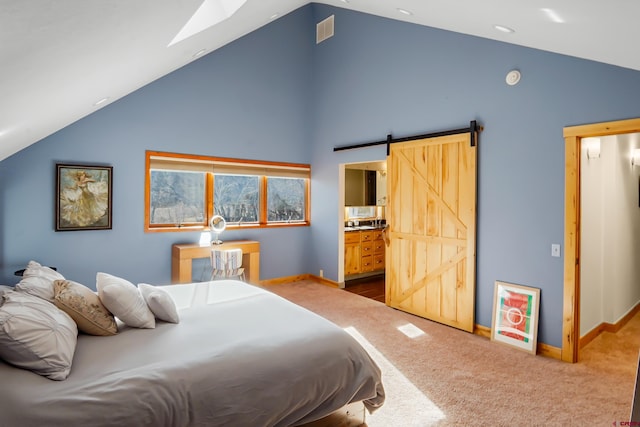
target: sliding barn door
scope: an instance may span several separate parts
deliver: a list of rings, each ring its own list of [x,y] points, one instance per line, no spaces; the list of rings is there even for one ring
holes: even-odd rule
[[[476,147],[470,145],[470,133],[391,144],[388,160],[388,201],[387,205],[388,243],[386,262],[386,304],[392,307],[467,331],[472,332],[474,324],[476,216]]]

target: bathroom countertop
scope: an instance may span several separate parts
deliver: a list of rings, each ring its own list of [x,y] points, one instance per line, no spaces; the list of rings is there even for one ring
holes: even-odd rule
[[[349,231],[361,231],[372,230],[381,229],[385,228],[385,225],[376,226],[368,225],[360,225],[358,226],[354,226],[348,227],[347,225],[344,229],[344,231],[348,232]]]

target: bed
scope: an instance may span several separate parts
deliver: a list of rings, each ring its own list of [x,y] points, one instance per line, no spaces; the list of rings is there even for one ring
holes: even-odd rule
[[[69,377],[61,381],[55,381],[0,361],[0,426],[6,426],[263,426],[294,426],[317,420],[352,402],[362,402],[370,412],[384,404],[384,393],[380,370],[364,349],[346,332],[327,320],[264,289],[235,280],[218,281],[159,287],[169,292],[178,310],[180,321],[176,324],[158,321],[154,329],[133,328],[119,322],[117,335],[110,336],[93,336],[79,333]]]

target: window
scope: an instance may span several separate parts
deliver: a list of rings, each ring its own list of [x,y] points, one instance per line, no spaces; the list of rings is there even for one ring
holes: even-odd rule
[[[259,213],[259,176],[243,175],[234,175],[220,174],[214,176],[214,210],[215,214],[220,215],[229,223],[259,223],[260,216]]]
[[[224,216],[228,228],[309,225],[309,193],[310,165],[222,158],[147,151],[146,157],[145,208],[145,231],[191,231],[208,229],[209,220],[214,215]]]
[[[270,222],[280,222],[303,221],[305,218],[305,200],[306,180],[298,178],[279,178],[273,177],[267,180],[267,220]]]
[[[205,182],[205,173],[156,170],[151,170],[150,207],[149,223],[153,225],[176,224],[179,228],[183,225],[201,224],[204,220],[206,213],[204,208]]]

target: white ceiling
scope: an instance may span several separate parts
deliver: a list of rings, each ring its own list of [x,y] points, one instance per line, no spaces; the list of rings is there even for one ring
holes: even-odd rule
[[[177,44],[167,46],[204,0],[42,0],[36,1],[0,0],[0,160],[43,138],[160,77],[196,59],[193,54],[204,49],[208,53],[272,21],[275,14],[282,16],[310,2],[302,0],[249,0],[230,18]],[[640,70],[640,1],[634,0],[388,0],[325,0],[317,2],[390,18],[545,50]],[[553,23],[540,9],[553,7],[566,23]],[[506,34],[493,29],[495,24],[511,27],[516,33]],[[410,16],[399,13],[397,7],[414,12]],[[104,98],[109,98],[98,106],[93,104]]]

